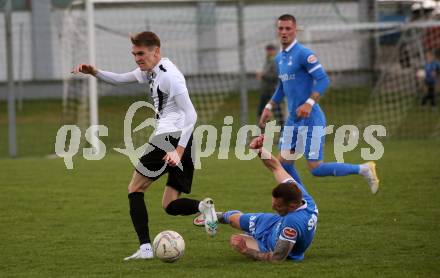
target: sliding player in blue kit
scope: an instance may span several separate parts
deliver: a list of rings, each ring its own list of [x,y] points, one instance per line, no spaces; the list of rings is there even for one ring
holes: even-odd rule
[[[286,96],[289,114],[280,140],[280,147],[281,151],[279,159],[284,169],[297,181],[301,184],[301,180],[293,164],[294,160],[294,154],[303,154],[307,160],[310,172],[315,176],[343,176],[355,174],[362,175],[367,181],[371,191],[374,195],[378,190],[379,184],[374,162],[368,162],[364,164],[328,163],[323,163],[323,157],[326,121],[325,116],[318,103],[319,99],[323,95],[329,84],[329,80],[327,75],[315,54],[296,40],[296,20],[294,16],[286,14],[279,17],[277,25],[279,38],[282,46],[281,52],[276,56],[275,61],[278,65],[279,79],[279,84],[273,96],[264,109],[260,121],[260,126],[263,127],[270,117],[273,106],[278,105]]]
[[[264,135],[254,138],[250,144],[251,149],[257,150],[262,162],[273,175],[278,185],[273,188],[272,193],[272,208],[276,213],[243,213],[237,210],[216,213],[220,224],[227,224],[246,233],[244,234],[235,234],[230,237],[230,245],[237,251],[245,256],[255,260],[271,262],[294,261],[302,261],[306,251],[313,241],[318,221],[318,208],[312,196],[308,193],[303,185],[297,182],[284,170],[279,161],[263,148]]]

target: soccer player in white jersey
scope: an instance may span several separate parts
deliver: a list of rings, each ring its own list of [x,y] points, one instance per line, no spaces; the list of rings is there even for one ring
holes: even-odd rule
[[[161,45],[159,37],[155,33],[146,31],[131,37],[133,55],[138,68],[130,72],[119,74],[98,69],[91,65],[81,63],[72,72],[92,75],[103,81],[116,84],[140,82],[146,84],[154,102],[156,113],[156,125],[155,136],[150,140],[145,154],[141,157],[128,186],[128,195],[131,218],[140,243],[140,248],[131,256],[125,258],[125,260],[153,258],[153,254],[149,232],[147,210],[144,199],[144,192],[151,184],[161,176],[168,172],[168,180],[163,194],[162,205],[165,211],[171,215],[189,215],[201,212],[205,217],[205,227],[208,234],[215,235],[217,227],[217,219],[212,201],[209,197],[202,201],[186,198],[180,198],[181,193],[190,193],[192,183],[194,168],[191,152],[192,142],[192,134],[197,117],[195,110],[189,96],[184,76],[169,59],[161,57]]]

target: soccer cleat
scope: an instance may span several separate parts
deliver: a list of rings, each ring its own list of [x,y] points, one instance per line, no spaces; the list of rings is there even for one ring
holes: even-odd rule
[[[205,219],[203,214],[201,213],[199,214],[198,214],[194,217],[193,221],[193,225],[200,227],[204,226],[205,224]]]
[[[132,260],[145,259],[152,259],[154,256],[151,244],[147,243],[149,244],[144,244],[132,255],[128,257],[124,258],[124,261]]]
[[[216,234],[218,221],[217,216],[215,211],[214,202],[211,198],[205,198],[204,200],[200,202],[199,207],[199,209],[203,216],[205,221],[204,222],[205,229],[208,235],[213,236]]]
[[[205,223],[205,219],[203,214],[200,213],[196,215],[193,220],[193,225],[200,227],[204,227]],[[222,220],[223,212],[216,212],[217,217],[218,221],[218,223],[225,224],[229,224]]]
[[[368,162],[364,164],[368,169],[363,175],[364,177],[367,181],[369,186],[372,193],[372,194],[376,194],[378,192],[379,186],[379,180],[376,171],[376,164],[373,162]]]

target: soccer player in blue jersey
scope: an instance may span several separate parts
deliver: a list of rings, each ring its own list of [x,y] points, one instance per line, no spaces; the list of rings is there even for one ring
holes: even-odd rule
[[[319,99],[323,95],[329,84],[329,80],[327,75],[314,52],[296,41],[296,18],[288,13],[279,17],[277,25],[279,38],[281,43],[282,49],[275,59],[278,66],[279,84],[272,98],[267,104],[260,119],[260,126],[263,127],[270,117],[272,108],[279,103],[286,96],[289,114],[280,140],[281,153],[279,157],[282,167],[300,184],[301,180],[293,164],[292,154],[303,154],[307,160],[310,172],[315,176],[344,176],[354,174],[358,174],[365,177],[373,194],[378,191],[379,181],[376,174],[375,163],[371,162],[359,165],[342,163],[323,163],[324,142],[326,122],[325,116],[318,103]]]
[[[292,177],[284,170],[279,161],[275,158],[266,150],[262,148],[264,137],[260,136],[255,139],[251,142],[250,147],[259,151],[259,156],[264,158],[262,160],[264,164],[273,174],[275,179],[278,184],[272,191],[272,207],[276,213],[242,213],[236,210],[217,214],[220,223],[229,224],[233,227],[246,232],[246,234],[236,234],[231,236],[230,241],[231,246],[242,254],[256,260],[275,262],[287,260],[300,261],[304,259],[304,254],[306,250],[312,242],[314,237],[318,218],[318,209],[313,199],[302,185],[294,181]]]

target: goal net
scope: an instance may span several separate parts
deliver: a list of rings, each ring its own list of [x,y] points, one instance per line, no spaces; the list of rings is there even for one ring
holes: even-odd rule
[[[162,55],[171,59],[186,77],[189,92],[198,114],[198,124],[213,124],[222,125],[224,117],[239,109],[248,116],[248,124],[256,124],[255,111],[259,96],[259,85],[255,78],[255,73],[261,71],[265,58],[264,48],[269,43],[277,44],[275,25],[277,16],[287,12],[296,15],[299,27],[297,37],[300,42],[314,50],[331,79],[331,85],[321,102],[329,125],[355,124],[361,128],[373,124],[385,125],[389,138],[420,138],[435,137],[440,128],[436,110],[428,105],[422,106],[421,101],[425,93],[424,81],[417,77],[425,63],[425,52],[430,49],[437,55],[440,25],[434,21],[395,24],[377,23],[364,16],[358,1],[325,1],[319,2],[299,1],[292,3],[285,1],[244,1],[242,6],[236,1],[131,1],[95,0],[93,13],[96,59],[97,68],[117,72],[132,71],[136,66],[131,55],[130,35],[146,30],[151,30],[158,34],[163,44]],[[109,136],[105,140],[112,142],[115,147],[123,143],[123,119],[128,108],[134,101],[149,99],[149,92],[146,87],[135,84],[119,86],[98,82],[99,110],[99,123],[109,127]],[[65,66],[67,70],[80,62],[88,62],[87,18],[84,3],[78,0],[64,14],[61,34]],[[64,100],[65,110],[65,119],[87,122],[89,109],[87,99],[88,90],[87,80],[80,76],[66,75]],[[150,131],[146,130],[132,135],[135,143],[143,144]],[[243,88],[247,89],[247,102],[243,103],[240,93]],[[233,115],[235,127],[240,124],[240,115]]]
[[[440,128],[437,107],[425,99],[427,95],[427,87],[425,83],[425,64],[429,63],[427,56],[431,53],[434,57],[439,55],[440,45],[440,23],[435,21],[421,21],[398,26],[389,34],[399,33],[399,38],[396,44],[388,48],[384,47],[378,58],[378,79],[370,95],[368,104],[363,111],[359,120],[362,125],[378,123],[385,126],[389,136],[400,138],[429,138],[438,139]]]

